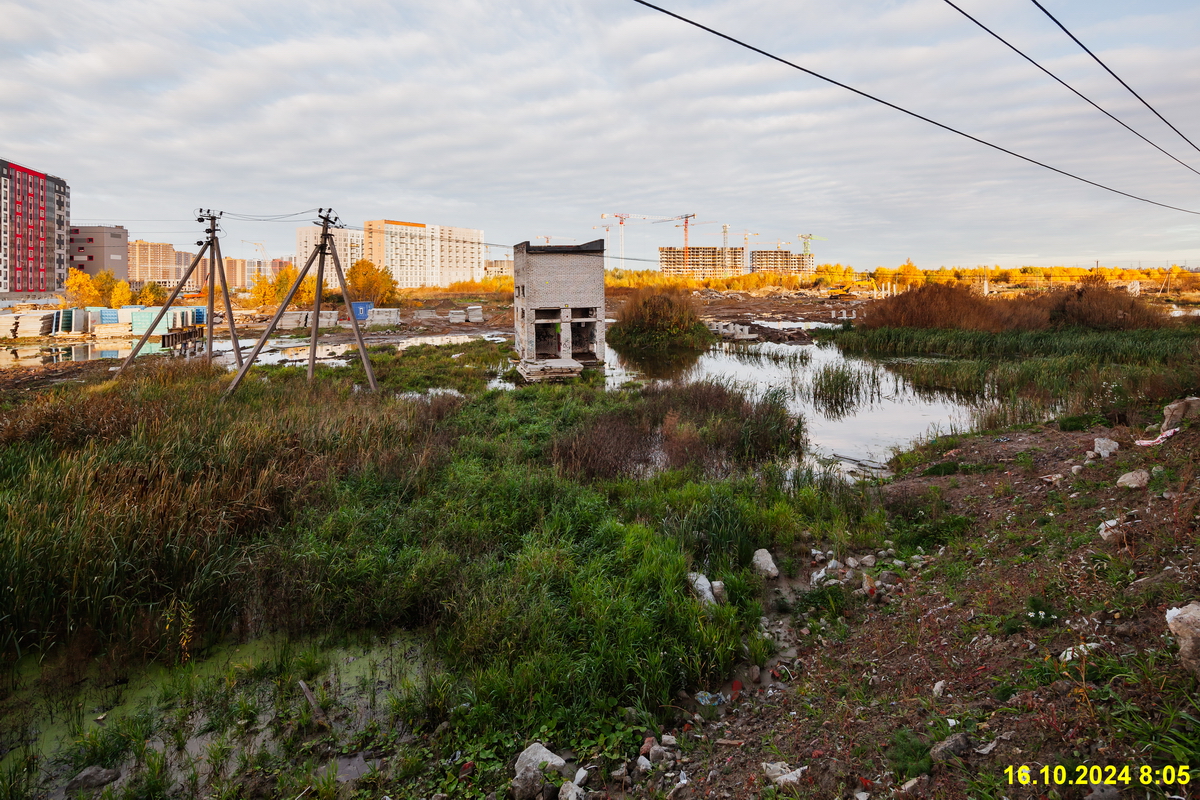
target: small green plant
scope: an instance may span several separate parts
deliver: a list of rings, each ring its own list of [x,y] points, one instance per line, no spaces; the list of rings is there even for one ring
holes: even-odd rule
[[[887,755],[893,771],[903,781],[932,772],[932,762],[930,756],[930,746],[910,730],[902,729],[894,733]]]

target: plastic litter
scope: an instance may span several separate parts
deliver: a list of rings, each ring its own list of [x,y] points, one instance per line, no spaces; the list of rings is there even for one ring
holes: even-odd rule
[[[694,694],[696,701],[702,705],[709,706],[719,705],[728,701],[721,693],[713,693],[701,691]]]
[[[1134,444],[1138,446],[1150,446],[1159,444],[1177,433],[1181,429],[1177,428],[1173,428],[1163,432],[1157,437],[1151,440],[1135,440]]]

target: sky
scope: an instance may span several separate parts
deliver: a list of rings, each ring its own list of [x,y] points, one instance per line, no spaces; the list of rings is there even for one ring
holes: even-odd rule
[[[546,235],[563,245],[604,237],[602,212],[664,217],[695,213],[692,245],[720,245],[722,224],[731,225],[731,243],[796,250],[799,233],[814,233],[817,261],[872,269],[913,260],[919,267],[1200,264],[1200,217],[1130,200],[1044,170],[888,109],[628,0],[418,0],[318,2],[254,0],[0,0],[0,157],[68,180],[76,224],[125,224],[132,237],[195,247],[197,207],[270,216],[330,206],[349,224],[383,218],[483,229],[488,242],[504,246]],[[1158,152],[1052,81],[941,0],[660,0],[671,10],[844,83],[1060,169],[1162,203],[1200,211],[1200,177]],[[1047,8],[1178,129],[1200,145],[1200,4],[1186,0],[1043,0]],[[1172,154],[1200,170],[1200,153],[1156,118],[1027,0],[956,0],[961,7]],[[223,252],[253,258],[261,241],[272,258],[295,252],[295,226],[316,218],[307,213],[283,222],[226,222]],[[629,268],[655,267],[658,247],[683,245],[676,223],[630,219],[624,248]],[[609,253],[621,252],[615,231]]]

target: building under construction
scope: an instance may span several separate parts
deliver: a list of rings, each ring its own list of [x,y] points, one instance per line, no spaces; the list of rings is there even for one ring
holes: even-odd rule
[[[745,253],[744,248],[708,247],[689,247],[686,251],[686,267],[684,248],[659,247],[660,271],[665,275],[698,279],[723,278],[746,274]]]
[[[811,253],[795,253],[785,250],[759,250],[751,252],[751,271],[756,272],[769,272],[807,276],[815,275],[815,255]]]

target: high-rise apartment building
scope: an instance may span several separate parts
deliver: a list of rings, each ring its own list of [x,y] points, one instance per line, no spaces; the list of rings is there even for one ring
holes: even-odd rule
[[[697,279],[720,278],[742,275],[747,272],[744,259],[744,248],[707,247],[689,247],[687,253],[687,265],[684,264],[684,252],[683,248],[659,247],[660,269],[663,274]]]
[[[486,251],[481,230],[390,220],[370,220],[365,223],[364,258],[392,273],[399,287],[446,286],[455,282],[477,280],[484,277]]]
[[[330,231],[333,235],[338,257],[344,271],[348,270],[355,262],[364,258],[363,252],[364,232],[354,230],[335,228]],[[296,266],[301,269],[320,242],[321,226],[309,226],[296,229]],[[332,263],[326,262],[327,285],[337,285]],[[310,274],[315,275],[315,262]]]
[[[68,267],[67,254],[68,222],[70,214],[70,194],[68,185],[62,179],[0,159],[0,296],[10,299],[45,297],[64,288]]]
[[[68,243],[68,264],[73,268],[82,269],[87,273],[94,276],[106,270],[111,272],[117,280],[129,280],[128,231],[122,226],[73,226],[69,228]]]
[[[179,266],[177,256],[181,255],[168,243],[149,242],[139,239],[129,243],[129,279],[131,284],[141,286],[148,282],[153,281],[165,287],[174,287],[186,266]]]

